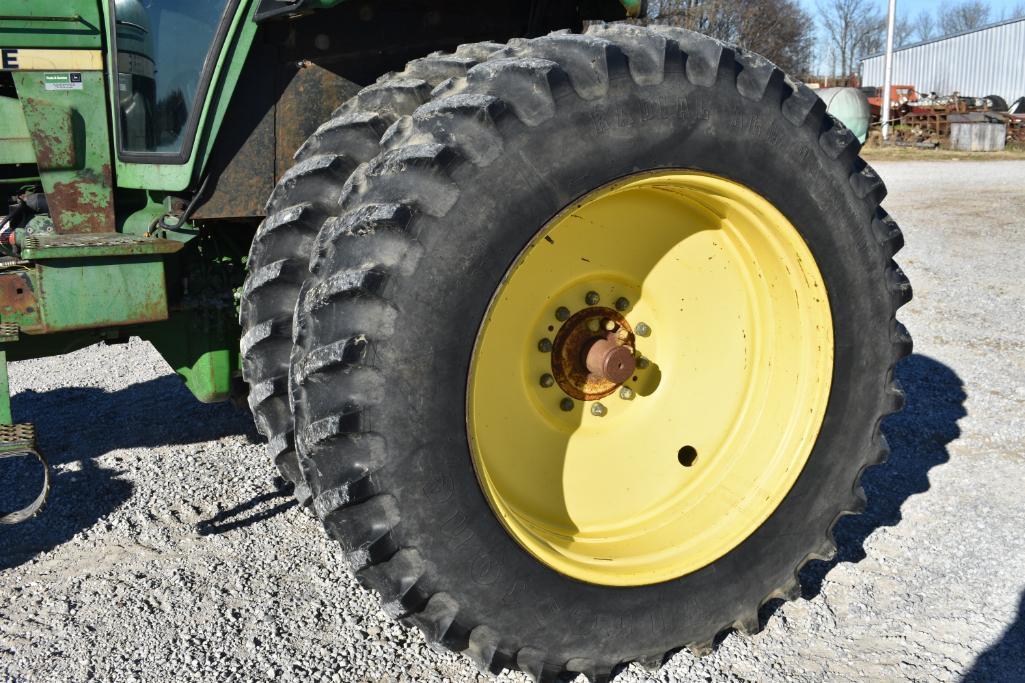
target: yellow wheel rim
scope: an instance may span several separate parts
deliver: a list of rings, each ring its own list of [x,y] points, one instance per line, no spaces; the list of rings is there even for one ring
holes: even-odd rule
[[[772,514],[796,481],[817,439],[829,396],[833,362],[832,319],[822,278],[809,248],[793,225],[769,202],[746,186],[724,178],[690,171],[663,171],[632,176],[592,192],[549,222],[514,263],[493,298],[477,338],[468,386],[467,425],[474,467],[487,500],[509,533],[537,559],[566,576],[601,585],[638,586],[674,579],[709,564],[736,547]],[[590,372],[584,359],[568,370],[582,350],[565,351],[566,340],[589,333],[625,347],[636,367],[621,384]]]

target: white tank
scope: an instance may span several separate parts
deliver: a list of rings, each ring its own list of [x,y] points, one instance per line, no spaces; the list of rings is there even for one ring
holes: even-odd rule
[[[864,93],[855,88],[827,88],[816,91],[819,97],[825,102],[828,112],[847,126],[863,144],[867,138],[871,116],[868,100]]]

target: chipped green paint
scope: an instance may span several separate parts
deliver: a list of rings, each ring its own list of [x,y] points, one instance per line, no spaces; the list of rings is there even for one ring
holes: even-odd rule
[[[42,295],[41,308],[47,330],[59,331],[140,323],[164,320],[168,317],[163,262],[159,258],[147,257],[95,258],[87,262],[80,259],[50,260],[38,265]]]
[[[45,72],[14,71],[15,82],[37,162],[41,180],[57,230],[63,233],[92,233],[113,231],[115,227],[110,156],[110,142],[104,79],[102,72],[81,72],[83,89],[67,90],[45,90]]]
[[[20,268],[0,271],[0,317],[4,322],[16,324],[28,336],[67,331],[162,321],[168,318],[163,263],[159,256],[53,259]]]
[[[73,125],[74,113],[70,107],[46,100],[23,95],[21,99],[26,126],[30,116],[33,124],[30,133],[30,143],[34,146],[36,161],[41,170],[47,171],[70,170],[75,168],[77,164],[76,136]]]

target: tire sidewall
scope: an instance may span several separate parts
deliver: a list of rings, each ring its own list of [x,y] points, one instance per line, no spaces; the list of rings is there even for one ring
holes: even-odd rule
[[[417,216],[414,231],[427,254],[413,276],[392,279],[387,294],[399,312],[394,335],[374,348],[389,394],[369,417],[388,442],[389,460],[375,476],[377,488],[396,497],[401,521],[392,533],[398,547],[417,547],[429,567],[419,582],[422,593],[446,592],[460,604],[460,622],[485,623],[504,636],[503,650],[539,644],[557,660],[559,653],[614,663],[704,640],[759,605],[774,590],[791,582],[798,564],[824,544],[840,500],[847,500],[864,462],[852,456],[866,449],[880,412],[880,380],[890,367],[889,306],[882,252],[871,231],[876,207],[854,195],[849,179],[854,169],[827,156],[819,145],[819,126],[794,125],[781,114],[781,98],[745,99],[729,81],[705,88],[691,84],[682,72],[669,70],[662,85],[638,86],[626,73],[613,75],[607,96],[584,101],[568,85],[556,90],[556,116],[531,128],[509,114],[496,121],[505,143],[498,160],[481,168],[460,160],[448,169],[460,197],[445,217]],[[797,228],[813,253],[826,284],[834,321],[835,359],[831,396],[820,436],[798,481],[771,517],[739,546],[712,564],[677,579],[646,587],[616,588],[587,584],[554,572],[523,550],[498,521],[478,485],[468,448],[465,400],[473,346],[490,300],[511,265],[546,222],[586,193],[630,174],[657,169],[688,169],[720,175],[748,186],[772,202]]]

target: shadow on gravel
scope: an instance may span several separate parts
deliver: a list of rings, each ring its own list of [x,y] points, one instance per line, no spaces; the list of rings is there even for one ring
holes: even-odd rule
[[[990,647],[978,657],[963,679],[964,683],[980,683],[990,681],[1025,681],[1025,593],[1023,593],[1016,620],[1009,627],[1000,640]]]
[[[250,500],[235,507],[221,512],[208,520],[200,521],[197,526],[198,533],[203,536],[219,534],[246,527],[264,521],[284,512],[298,503],[293,497],[293,487],[285,482],[284,478],[276,477],[274,483],[277,490],[256,496]],[[283,498],[288,500],[261,512],[244,517],[238,518],[241,514],[259,507],[265,503]]]
[[[133,488],[118,469],[98,465],[95,459],[117,449],[150,448],[200,443],[231,435],[245,435],[254,441],[259,438],[249,414],[227,403],[210,405],[198,403],[173,374],[110,392],[97,388],[66,387],[44,392],[25,391],[11,398],[15,420],[36,424],[40,450],[45,454],[54,470],[49,502],[36,518],[17,526],[0,527],[0,570],[15,567],[71,539],[76,534],[91,527],[130,498]],[[0,507],[14,509],[37,490],[38,472],[20,460],[0,460]],[[162,457],[157,452],[145,456]]]
[[[929,490],[929,470],[950,460],[946,445],[961,436],[957,421],[967,415],[964,405],[966,398],[963,382],[953,369],[928,356],[914,354],[899,363],[895,371],[907,398],[904,410],[885,419],[882,428],[891,450],[890,458],[882,465],[871,468],[864,473],[862,481],[868,500],[864,514],[844,517],[837,524],[834,530],[838,548],[837,556],[830,562],[815,561],[808,563],[801,573],[802,595],[810,599],[819,594],[825,575],[841,562],[855,563],[865,558],[864,541],[878,528],[897,525],[902,519],[900,509],[909,496]]]

